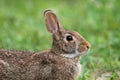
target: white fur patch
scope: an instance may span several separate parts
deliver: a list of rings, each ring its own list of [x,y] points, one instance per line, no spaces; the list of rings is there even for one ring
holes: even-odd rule
[[[78,74],[81,74],[82,70],[82,66],[78,61],[77,65],[78,69]]]
[[[67,54],[62,54],[60,55],[68,58],[74,58],[82,55],[86,53],[88,51],[81,52],[81,53],[77,51],[75,53]]]

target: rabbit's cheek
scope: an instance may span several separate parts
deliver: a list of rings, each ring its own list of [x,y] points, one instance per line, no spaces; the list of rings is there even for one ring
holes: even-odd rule
[[[76,44],[74,43],[64,43],[63,46],[63,50],[68,51],[66,52],[71,53],[75,52]]]

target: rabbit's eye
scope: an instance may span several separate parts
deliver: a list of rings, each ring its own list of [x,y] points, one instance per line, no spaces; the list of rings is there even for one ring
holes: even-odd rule
[[[73,39],[74,38],[70,35],[69,34],[66,38],[67,41],[72,41]]]

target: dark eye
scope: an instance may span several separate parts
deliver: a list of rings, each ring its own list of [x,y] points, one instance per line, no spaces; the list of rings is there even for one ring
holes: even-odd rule
[[[69,34],[66,38],[67,41],[72,41],[73,39],[74,38],[70,35]]]

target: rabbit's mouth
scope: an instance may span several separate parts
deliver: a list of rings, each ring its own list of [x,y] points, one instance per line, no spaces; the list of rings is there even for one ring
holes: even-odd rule
[[[80,56],[88,52],[88,50],[82,52],[78,52],[77,49],[75,53],[67,54],[61,54],[61,56],[68,58],[75,58]]]

